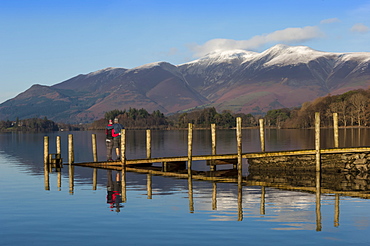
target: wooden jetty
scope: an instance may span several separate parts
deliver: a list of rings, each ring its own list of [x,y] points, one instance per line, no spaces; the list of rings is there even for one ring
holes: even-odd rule
[[[189,123],[188,128],[188,156],[158,157],[153,158],[151,152],[151,135],[150,130],[146,130],[147,158],[135,159],[126,159],[126,131],[124,128],[121,133],[121,161],[117,162],[98,161],[97,150],[96,135],[92,133],[92,144],[93,162],[79,163],[74,163],[74,157],[73,134],[68,135],[68,164],[77,165],[83,165],[93,167],[99,167],[112,168],[137,165],[144,166],[149,166],[153,163],[161,163],[163,171],[182,168],[188,170],[188,175],[191,174],[193,161],[206,161],[210,167],[210,171],[215,171],[218,165],[232,164],[234,169],[236,169],[242,174],[242,160],[247,158],[250,169],[279,169],[292,168],[292,166],[285,166],[284,162],[295,160],[298,164],[294,166],[294,170],[315,171],[331,171],[336,170],[363,171],[367,172],[370,167],[370,147],[361,147],[339,148],[338,133],[338,125],[337,114],[333,114],[334,130],[334,148],[328,149],[320,149],[320,117],[319,113],[315,113],[315,149],[283,151],[265,151],[265,142],[264,133],[265,129],[263,119],[260,119],[260,132],[261,152],[247,153],[242,153],[242,137],[241,118],[237,118],[236,135],[237,146],[236,153],[232,154],[216,154],[216,128],[215,124],[211,124],[212,148],[212,155],[199,155],[195,156],[192,154],[193,136],[193,124]],[[48,136],[44,136],[44,164],[61,165],[62,161],[61,157],[60,138],[59,135],[56,140],[56,144],[57,148],[56,153],[49,153],[49,141]],[[337,167],[333,167],[333,157],[336,158]]]

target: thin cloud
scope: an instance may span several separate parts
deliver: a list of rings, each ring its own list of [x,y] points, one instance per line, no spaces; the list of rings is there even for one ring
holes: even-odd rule
[[[321,21],[320,24],[329,24],[339,22],[341,21],[337,18],[329,18],[331,19],[326,19]]]
[[[366,33],[370,31],[370,28],[367,26],[361,23],[358,23],[353,26],[352,27],[350,30],[353,32],[362,33]]]
[[[201,45],[196,44],[191,46],[190,48],[194,53],[194,57],[200,57],[212,52],[217,51],[236,49],[255,50],[261,47],[266,44],[271,43],[287,43],[285,44],[299,43],[303,42],[317,38],[324,36],[323,35],[319,28],[315,26],[307,26],[302,28],[287,28],[283,30],[279,30],[268,34],[255,36],[250,39],[246,40],[219,39],[213,39],[206,42],[205,44]]]

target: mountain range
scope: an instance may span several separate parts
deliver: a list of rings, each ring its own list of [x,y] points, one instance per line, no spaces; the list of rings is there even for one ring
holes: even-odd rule
[[[178,65],[173,65],[166,62],[156,62],[130,69],[120,68],[107,68],[87,74],[82,74],[52,86],[34,85],[27,90],[0,105],[0,119],[8,119],[12,120],[16,118],[46,117],[55,121],[72,123],[83,122],[89,122],[104,117],[105,112],[115,109],[143,108],[150,112],[156,110],[169,114],[204,107],[215,107],[218,111],[229,110],[236,113],[240,112],[245,113],[262,114],[272,109],[299,106],[303,103],[330,94],[340,94],[350,90],[362,88],[366,90],[370,85],[370,52],[344,53],[334,53],[317,51],[305,46],[297,46],[277,45],[261,53],[242,50],[234,50],[211,53],[197,60]]]

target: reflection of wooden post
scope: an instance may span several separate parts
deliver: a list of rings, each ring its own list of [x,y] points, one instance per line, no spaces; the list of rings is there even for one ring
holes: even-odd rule
[[[262,186],[261,189],[261,199],[260,210],[260,214],[263,215],[265,214],[265,186]]]
[[[75,163],[74,162],[74,149],[73,140],[73,136],[74,135],[70,134],[68,136],[68,154],[69,164]]]
[[[62,177],[61,173],[61,169],[59,167],[59,170],[57,172],[57,186],[59,192],[61,189],[61,175]]]
[[[316,171],[319,172],[321,171],[321,167],[320,146],[320,114],[321,113],[317,112],[315,114],[315,142],[316,160]]]
[[[44,163],[46,166],[49,162],[49,138],[48,136],[44,136]]]
[[[189,203],[189,207],[190,213],[193,213],[194,211],[194,207],[193,194],[193,190],[192,175],[189,175],[188,178],[188,191]]]
[[[265,152],[265,134],[264,134],[265,132],[264,119],[259,119],[260,129],[260,139],[261,151],[264,152]]]
[[[97,188],[97,168],[94,168],[93,171],[93,190],[96,190]]]
[[[97,145],[96,134],[92,134],[92,147],[93,157],[93,161],[96,162],[98,161],[97,149]]]
[[[69,193],[72,194],[73,194],[74,190],[74,167],[73,165],[69,165]]]
[[[316,172],[316,231],[320,231],[322,230],[321,215],[321,174],[320,172]]]
[[[146,142],[147,158],[151,158],[151,131],[152,130],[148,129],[146,131]]]
[[[126,193],[126,167],[124,166],[122,167],[121,176],[121,186],[122,190],[121,191],[122,201],[124,204],[127,200]]]
[[[192,161],[192,151],[193,135],[193,125],[194,124],[190,123],[188,125],[188,172],[189,176],[191,175]]]
[[[56,136],[56,154],[60,154],[59,155],[61,154],[61,137],[60,136]],[[58,156],[60,157],[62,156]]]
[[[240,178],[240,181],[238,177],[238,221],[242,221],[243,219],[243,214],[242,197],[242,183]]]
[[[122,165],[125,165],[126,163],[126,129],[122,129],[121,132],[121,159]]]
[[[217,183],[215,182],[213,182],[213,186],[212,199],[212,210],[217,210]]]
[[[49,174],[49,166],[47,162],[45,163],[44,164],[44,182],[45,190],[50,190]]]
[[[242,126],[242,121],[241,117],[238,117],[237,120],[237,134],[236,132],[237,138],[237,148],[238,160],[237,164],[238,174],[238,182],[242,180],[242,131],[241,124]]]
[[[334,147],[337,148],[339,147],[339,142],[338,125],[338,115],[337,113],[333,113],[333,120],[334,136]]]
[[[211,124],[211,131],[212,147],[212,155],[216,155],[216,146],[217,148],[216,141],[216,126],[215,124]],[[210,163],[210,170],[212,171],[216,171],[215,160],[212,160]]]
[[[334,222],[334,226],[337,227],[339,226],[339,204],[340,198],[339,194],[336,194],[335,197],[335,211]]]
[[[152,199],[152,176],[151,174],[147,174],[147,199]]]

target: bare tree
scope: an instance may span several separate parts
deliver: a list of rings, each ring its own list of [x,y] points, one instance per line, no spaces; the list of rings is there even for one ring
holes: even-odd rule
[[[369,100],[368,99],[367,97],[362,94],[358,93],[355,93],[357,94],[353,94],[349,99],[349,103],[350,102],[353,108],[354,117],[356,117],[358,126],[359,126],[363,125],[361,124],[365,119],[365,110]]]

